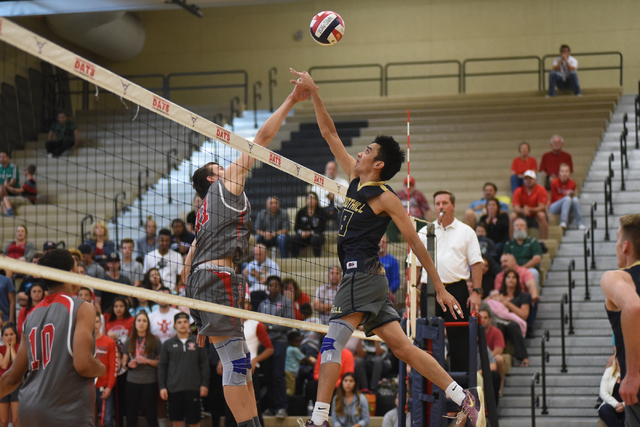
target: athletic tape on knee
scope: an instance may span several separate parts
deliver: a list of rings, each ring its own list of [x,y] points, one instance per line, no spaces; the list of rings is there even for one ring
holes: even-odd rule
[[[242,386],[247,384],[247,360],[244,348],[244,338],[232,337],[214,345],[216,349],[223,367],[223,386]]]
[[[251,355],[250,350],[245,340],[243,348],[245,352],[246,356],[246,370],[247,368],[246,381],[251,383],[252,379],[252,368]]]
[[[348,341],[351,337],[354,330],[353,326],[349,323],[340,319],[335,320],[331,320],[329,324],[329,330],[323,341],[322,346],[320,351],[321,355],[321,363],[341,363],[341,354]]]

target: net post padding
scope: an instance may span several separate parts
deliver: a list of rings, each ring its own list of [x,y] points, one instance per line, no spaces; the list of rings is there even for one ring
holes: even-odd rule
[[[254,320],[267,323],[299,329],[303,329],[325,334],[328,332],[328,326],[324,325],[279,317],[237,308],[230,307],[150,290],[143,288],[120,284],[74,273],[15,260],[7,257],[0,257],[0,269],[4,269],[38,278],[46,277],[48,279],[70,284],[87,287],[117,294],[196,309],[204,311],[217,313],[229,316]],[[367,338],[363,332],[356,330],[352,336],[363,339],[381,340],[375,336]]]

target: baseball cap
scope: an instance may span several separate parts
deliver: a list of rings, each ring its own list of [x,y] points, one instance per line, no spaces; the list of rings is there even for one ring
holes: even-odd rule
[[[536,172],[533,170],[527,170],[524,174],[523,176],[525,177],[529,177],[533,179],[536,179]]]
[[[183,312],[179,312],[175,314],[174,319],[174,329],[178,319],[184,318],[188,320],[189,320],[189,316],[187,313]]]
[[[82,253],[80,254],[91,254],[92,252],[91,246],[90,246],[87,244],[81,244],[78,246],[78,250]]]
[[[110,253],[108,257],[107,258],[107,262],[120,262],[120,258],[118,252],[114,251],[115,252]]]
[[[407,185],[407,181],[408,181],[410,185],[415,185],[415,180],[414,178],[409,176],[410,177],[406,177],[403,182],[405,186]]]
[[[56,243],[52,241],[48,241],[44,243],[43,247],[43,251],[51,250],[52,249],[56,249],[57,247]]]

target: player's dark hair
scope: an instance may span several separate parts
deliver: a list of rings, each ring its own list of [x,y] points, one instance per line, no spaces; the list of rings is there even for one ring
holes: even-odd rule
[[[159,236],[167,236],[171,237],[171,231],[165,228],[162,228],[158,233]]]
[[[44,286],[40,283],[35,282],[37,283],[32,283],[32,285],[29,289],[28,294],[28,299],[26,308],[27,307],[32,307],[33,303],[33,298],[32,300],[31,291],[35,288],[33,287],[38,287],[42,290],[43,294],[43,299],[45,295],[45,290]]]
[[[36,166],[32,164],[31,164],[26,167],[26,171],[31,175],[34,175],[36,171]]]
[[[565,48],[566,48],[570,51],[571,50],[569,46],[565,44],[563,44],[562,46],[561,44],[560,51],[560,52]]]
[[[516,284],[514,292],[514,298],[518,296],[521,292],[520,279],[520,277],[517,271],[509,269],[510,270],[505,271],[504,274],[499,292],[503,295],[507,295],[507,288],[506,281],[509,275],[510,274],[514,274],[516,279]]]
[[[128,348],[130,357],[134,358],[136,353],[136,344],[139,337],[138,331],[135,325],[137,318],[141,316],[145,317],[147,321],[147,328],[145,332],[144,350],[143,350],[146,357],[150,357],[153,353],[155,349],[156,343],[156,338],[151,332],[150,322],[148,315],[146,311],[140,311],[135,317],[133,329],[131,335],[128,340],[129,344]]]
[[[203,199],[205,198],[209,188],[211,184],[207,179],[207,177],[211,176],[211,166],[219,164],[216,162],[209,162],[194,172],[192,179],[193,185],[192,183],[193,188],[199,196]]]
[[[384,166],[380,173],[380,180],[385,181],[389,180],[394,177],[400,169],[405,160],[405,154],[393,137],[380,135],[382,136],[377,136],[373,142],[379,145],[378,153],[375,160],[384,162]]]
[[[52,249],[43,254],[41,258],[39,259],[38,264],[43,266],[57,269],[69,272],[72,270],[75,265],[75,260],[69,251],[65,249]],[[43,277],[42,279],[47,288],[57,287],[63,285],[63,283]]]
[[[12,329],[17,338],[17,336],[18,334],[16,325],[12,322],[8,322],[3,325],[1,330],[0,332],[0,336],[3,336],[5,331],[8,329]]]
[[[116,319],[117,317],[115,314],[114,309],[115,303],[119,301],[123,302],[125,309],[123,316],[123,319],[128,319],[132,317],[130,312],[129,311],[129,307],[130,309],[128,298],[123,296],[117,296],[113,301],[106,313],[109,314],[109,320],[112,321]]]
[[[486,182],[483,186],[483,191],[485,187],[486,189],[486,186],[492,186],[495,192],[499,191],[498,190],[497,186],[494,183],[490,182]]]
[[[434,195],[433,194],[434,201],[437,196],[445,194],[450,196],[450,202],[455,205],[455,196],[452,192],[445,190],[442,190],[435,192]]]
[[[300,337],[301,337],[301,333],[295,329],[287,334],[287,340],[289,345],[292,345],[295,340]]]
[[[621,217],[619,221],[622,235],[624,239],[630,242],[633,247],[636,257],[640,256],[640,214],[630,214]]]

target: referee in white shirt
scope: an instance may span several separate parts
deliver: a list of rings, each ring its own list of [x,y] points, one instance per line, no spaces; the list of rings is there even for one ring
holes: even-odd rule
[[[448,292],[460,302],[467,301],[462,308],[464,315],[464,321],[468,321],[471,311],[479,311],[482,298],[482,280],[483,260],[478,239],[473,229],[454,217],[455,209],[455,195],[450,192],[442,190],[434,193],[435,209],[438,219],[434,222],[436,239],[436,253],[435,262],[438,273]],[[455,371],[466,371],[468,367],[468,329],[459,327],[447,328],[447,333],[450,344],[451,369]],[[440,304],[436,304],[436,316],[441,317],[447,322],[460,321],[453,318],[449,311],[443,312]],[[427,226],[417,232],[425,247],[427,243]],[[424,295],[426,295],[427,273],[423,271],[420,280]],[[467,284],[471,277],[473,284],[473,290],[470,295]],[[419,270],[422,265],[418,262]]]

